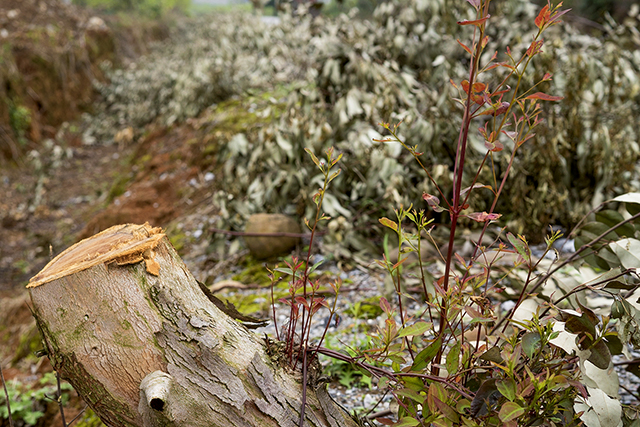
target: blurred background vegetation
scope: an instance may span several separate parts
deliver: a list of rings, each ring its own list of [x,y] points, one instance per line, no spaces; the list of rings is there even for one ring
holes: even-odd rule
[[[629,10],[633,3],[638,3],[638,0],[564,0],[564,6],[573,9],[573,19],[580,20],[584,25],[589,26],[589,20],[592,24],[604,24],[607,14],[611,15],[616,21],[622,20]],[[325,12],[327,15],[334,16],[347,11],[354,7],[358,8],[362,16],[370,16],[379,4],[387,2],[389,0],[329,0],[325,6]],[[535,2],[539,4],[544,4],[546,0],[536,0]],[[492,3],[496,4],[502,2],[506,2],[509,0],[499,0]],[[197,2],[207,0],[194,0]],[[572,20],[569,16],[567,20]],[[598,29],[598,25],[594,26]]]
[[[92,7],[107,12],[135,12],[152,17],[160,17],[171,11],[198,13],[209,11],[217,11],[233,9],[245,10],[250,8],[251,4],[250,0],[71,0],[76,5]],[[584,25],[597,28],[606,21],[608,15],[619,21],[624,18],[633,3],[637,3],[637,0],[565,0],[564,5],[574,10],[573,19],[578,20]],[[310,0],[320,3],[324,3],[323,13],[328,16],[336,16],[353,8],[358,8],[360,16],[371,16],[377,6],[389,0]],[[265,1],[265,13],[274,13],[274,0]],[[535,0],[541,5],[545,0]],[[503,2],[508,0],[498,0]]]
[[[152,17],[160,17],[171,11],[179,11],[184,13],[188,12],[191,6],[191,0],[72,0],[72,3],[80,6],[98,9],[104,12],[114,13],[119,12],[133,12]]]

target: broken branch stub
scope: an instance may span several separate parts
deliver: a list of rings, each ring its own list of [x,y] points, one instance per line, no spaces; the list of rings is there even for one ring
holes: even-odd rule
[[[36,320],[53,366],[78,392],[107,425],[115,427],[134,426],[299,426],[302,390],[300,374],[278,363],[278,358],[269,355],[264,341],[218,309],[208,299],[160,229],[145,225],[128,224],[113,227],[76,244],[52,260],[28,285]],[[324,385],[318,385],[312,376],[306,393],[305,426],[357,426],[355,422],[330,399]]]

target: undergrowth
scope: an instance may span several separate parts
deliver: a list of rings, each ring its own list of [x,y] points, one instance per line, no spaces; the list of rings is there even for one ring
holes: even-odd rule
[[[629,296],[637,288],[640,246],[635,220],[640,214],[640,194],[627,194],[601,204],[586,217],[586,223],[567,235],[576,239],[576,252],[562,261],[555,247],[564,236],[560,230],[550,229],[541,250],[534,253],[525,236],[511,233],[501,223],[502,213],[496,211],[521,147],[533,140],[540,129],[544,130],[541,103],[562,101],[562,97],[547,93],[543,89],[554,77],[549,72],[531,77],[528,66],[543,53],[544,35],[568,11],[549,3],[534,17],[536,30],[523,47],[499,53],[484,52],[490,42],[490,0],[468,0],[473,15],[456,23],[461,30],[459,48],[467,54],[468,78],[451,82],[462,117],[451,178],[438,182],[427,157],[401,135],[402,124],[380,124],[390,135],[375,142],[400,146],[411,155],[429,181],[434,194],[424,193],[421,200],[395,209],[393,218],[381,217],[378,222],[395,236],[399,257],[392,260],[385,254],[378,263],[393,280],[393,299],[380,297],[378,304],[385,322],[368,335],[366,342],[337,351],[322,346],[331,323],[340,319],[335,309],[341,282],[332,282],[333,300],[318,292],[319,284],[308,277],[320,264],[310,265],[311,249],[319,222],[331,219],[322,210],[329,185],[342,171],[332,169],[342,158],[329,148],[321,161],[307,148],[307,152],[320,172],[320,188],[313,198],[316,206],[315,220],[305,220],[311,234],[308,256],[285,263],[287,267],[275,269],[289,278],[289,296],[278,301],[289,307],[289,322],[276,328],[277,338],[284,341],[289,366],[302,370],[305,391],[308,365],[319,353],[334,359],[333,368],[345,367],[340,382],[353,385],[355,372],[368,378],[361,381],[393,394],[399,409],[393,417],[377,417],[377,423],[396,426],[514,426],[631,425],[638,422],[636,411],[620,404],[612,357],[640,344],[640,313]],[[424,240],[433,244],[444,267],[433,276],[425,272],[422,255]],[[411,253],[417,254],[421,293],[409,293],[405,285],[408,269],[403,268]],[[469,254],[464,254],[457,245],[461,227],[476,223],[481,230]],[[449,231],[448,243],[440,246],[433,237],[434,213],[442,214]],[[330,313],[320,340],[310,339],[311,324],[318,311],[324,308]],[[471,135],[483,141],[484,156],[479,164],[469,162]],[[609,306],[597,311],[587,306],[587,298],[595,294],[608,297]],[[473,194],[484,191],[493,202],[476,212]],[[418,312],[407,309],[407,300],[417,301],[422,308]],[[495,235],[487,245],[486,235],[490,227]],[[616,208],[595,213],[608,203]],[[349,310],[359,314],[360,307],[353,306]]]

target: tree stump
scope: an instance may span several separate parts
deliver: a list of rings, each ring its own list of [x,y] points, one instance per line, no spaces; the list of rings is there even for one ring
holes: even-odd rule
[[[28,285],[35,317],[53,366],[77,391],[106,425],[115,427],[136,426],[299,426],[302,403],[302,375],[280,363],[277,349],[219,310],[205,295],[162,231],[147,225],[126,224],[110,228],[69,248],[50,262]],[[311,372],[306,395],[305,426],[357,426],[357,424],[331,400],[324,385],[318,384]]]

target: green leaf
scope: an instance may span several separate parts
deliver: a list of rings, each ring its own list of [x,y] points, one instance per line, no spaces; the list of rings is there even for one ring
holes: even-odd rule
[[[315,154],[308,148],[303,149],[309,154],[312,160],[316,166],[320,167],[319,161],[317,157],[316,158]]]
[[[612,355],[618,355],[622,354],[623,349],[623,345],[618,336],[616,332],[611,332],[604,335],[605,343],[609,350]]]
[[[404,417],[398,421],[398,422],[392,425],[395,427],[411,427],[416,426],[420,424],[417,420],[411,417]]]
[[[439,338],[417,354],[414,360],[412,367],[412,371],[422,371],[431,362],[438,352],[442,344],[442,340],[439,336]]]
[[[379,222],[383,225],[391,229],[396,232],[398,232],[398,224],[395,222],[385,217],[379,219]]]
[[[431,412],[435,413],[439,412],[438,401],[441,403],[447,400],[447,394],[443,387],[439,384],[433,381],[429,386],[426,398],[424,402]]]
[[[584,315],[584,312],[581,316],[577,316],[566,312],[562,312],[562,316],[564,317],[565,321],[565,330],[571,333],[578,334],[588,334],[591,338],[595,337],[597,321],[594,325],[594,323],[589,317]]]
[[[404,397],[413,401],[421,405],[424,400],[425,396],[425,395],[420,394],[419,392],[409,388],[402,388],[404,389],[397,390],[396,393],[399,396]]]
[[[419,392],[424,390],[425,386],[422,379],[421,378],[413,377],[405,377],[403,378],[404,384],[405,386]],[[398,365],[396,370],[397,372],[399,369],[399,365]]]
[[[502,422],[507,422],[515,419],[524,414],[525,410],[517,404],[513,402],[506,402],[501,408],[499,413],[499,417]]]
[[[506,379],[496,381],[496,386],[498,391],[505,397],[510,401],[515,400],[517,390],[515,381],[511,378],[504,378]]]
[[[623,267],[628,268],[640,268],[640,258],[637,257],[640,255],[640,241],[635,239],[620,239],[619,241],[610,243],[610,246],[613,251],[618,257]]]
[[[39,411],[27,411],[29,412],[25,412],[23,418],[24,422],[28,425],[36,425],[38,420],[43,416],[45,415],[43,412]]]
[[[530,257],[530,252],[528,247],[526,243],[520,238],[515,236],[511,233],[508,233],[507,236],[508,241],[512,244],[514,248],[524,259],[528,260]]]
[[[522,338],[522,348],[526,355],[531,359],[532,359],[535,354],[540,350],[541,344],[541,338],[539,332],[527,332]]]
[[[477,391],[475,396],[470,405],[470,414],[474,417],[480,417],[488,414],[489,410],[488,408],[497,402],[501,395],[496,386],[496,379],[488,379],[482,383]]]
[[[438,412],[445,416],[449,420],[455,423],[459,422],[459,417],[453,408],[445,403],[437,397],[432,397],[434,403],[437,408]],[[445,425],[451,425],[446,423],[445,423]]]
[[[597,221],[593,221],[585,224],[581,229],[581,233],[588,241],[587,243],[606,232],[610,229],[610,226]],[[605,235],[603,239],[605,240],[614,240],[618,237],[615,232],[612,231]],[[605,242],[599,242],[596,248],[601,246]]]
[[[500,349],[498,346],[494,346],[481,355],[480,358],[481,360],[490,361],[500,364],[503,363],[503,359],[500,354]]]
[[[341,173],[341,169],[339,169],[331,175],[328,179],[328,183],[329,183],[335,179]]]
[[[624,221],[624,217],[618,212],[613,210],[604,210],[596,213],[596,220],[608,226],[609,228],[618,224]],[[634,228],[631,224],[627,223],[619,227],[614,231],[617,235],[625,237],[634,237]]]
[[[446,357],[445,365],[447,370],[450,374],[454,374],[458,372],[461,344],[458,340],[450,349]]]
[[[378,381],[378,389],[381,390],[386,390],[389,385],[391,382],[389,378],[385,376],[381,377],[380,377]]]
[[[633,345],[637,348],[640,347],[640,319],[638,319],[638,313],[634,307],[626,301],[622,300],[622,308],[621,315],[616,325],[616,327],[620,341],[624,343],[629,343]]]
[[[604,287],[604,289],[616,289],[631,290],[637,287],[636,286],[636,285],[623,282],[619,280],[615,280],[608,282]]]
[[[604,341],[600,340],[590,347],[591,353],[588,359],[593,364],[600,369],[604,370],[608,368],[612,357],[608,347]]]
[[[399,331],[398,337],[413,336],[418,336],[422,335],[433,327],[432,323],[423,321],[419,321],[411,325],[406,326]]]
[[[308,274],[310,274],[315,271],[318,267],[324,263],[324,259],[322,260],[321,260],[316,263],[309,269]]]
[[[625,306],[625,302],[628,306],[628,302],[621,300],[615,300],[612,304],[610,311],[611,315],[612,318],[617,319],[621,318],[625,315],[629,314],[629,309]]]
[[[598,251],[596,256],[603,260],[608,264],[609,268],[614,269],[612,268],[619,267],[621,264],[619,259],[609,247],[603,247]]]

